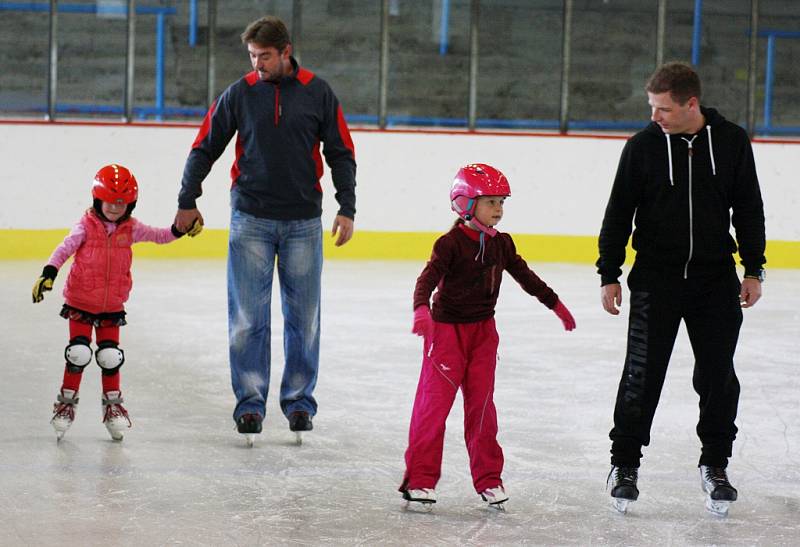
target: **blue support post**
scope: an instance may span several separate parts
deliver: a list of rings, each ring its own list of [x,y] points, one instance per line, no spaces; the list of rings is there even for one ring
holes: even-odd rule
[[[764,123],[765,128],[769,129],[771,125],[772,97],[773,92],[774,72],[775,38],[775,34],[768,34],[765,74]]]
[[[439,52],[440,56],[446,55],[448,47],[449,21],[450,0],[441,0],[441,14],[439,38]]]
[[[692,65],[696,66],[699,65],[700,59],[700,51],[702,32],[702,0],[695,0],[694,7],[694,18],[692,42],[692,55],[691,59]]]
[[[159,12],[156,16],[156,73],[155,91],[156,99],[156,110],[157,112],[156,119],[160,121],[163,119],[164,101],[164,57],[165,23],[164,12]]]
[[[189,5],[189,31],[188,42],[191,47],[195,47],[197,42],[198,15],[197,4],[197,0],[190,0]]]

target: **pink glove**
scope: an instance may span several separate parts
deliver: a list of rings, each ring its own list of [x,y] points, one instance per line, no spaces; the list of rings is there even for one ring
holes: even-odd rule
[[[431,338],[433,331],[433,324],[429,307],[421,304],[414,311],[412,333],[422,336],[427,339]]]
[[[575,320],[569,311],[559,299],[553,309],[553,311],[558,317],[561,321],[566,331],[572,331],[576,326]]]

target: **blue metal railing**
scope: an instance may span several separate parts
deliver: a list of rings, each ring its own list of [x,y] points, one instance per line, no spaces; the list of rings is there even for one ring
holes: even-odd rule
[[[189,5],[189,35],[188,39],[190,47],[195,47],[197,43],[198,15],[198,11],[197,0],[190,0]]]
[[[764,91],[764,125],[758,128],[759,131],[769,134],[792,134],[800,132],[800,127],[772,127],[773,93],[775,65],[776,43],[777,38],[800,39],[800,31],[786,31],[769,29],[765,29],[758,32],[759,37],[767,37]]]
[[[692,41],[691,63],[695,66],[699,65],[700,59],[700,53],[702,33],[702,14],[703,0],[695,0],[694,5],[693,30]]]
[[[158,7],[142,6],[135,9],[136,15],[156,15],[156,21],[155,102],[155,118],[159,120],[166,114],[164,107],[165,27],[165,16],[176,14],[176,9],[169,7]],[[101,15],[106,14],[123,15],[127,16],[127,6],[88,4],[58,4],[57,9],[59,13],[97,14]],[[21,11],[50,13],[50,3],[18,2],[0,2],[0,11]],[[86,112],[101,113],[105,110],[87,110]],[[86,105],[91,108],[100,108],[96,105]],[[133,109],[141,112],[143,109]],[[56,106],[59,112],[60,107]]]
[[[441,13],[439,35],[439,55],[442,56],[446,55],[448,47],[449,25],[449,20],[450,4],[449,0],[441,0]]]
[[[164,89],[166,16],[176,15],[176,8],[140,6],[136,8],[136,14],[155,15],[156,32],[155,87],[155,106],[133,107],[133,114],[141,119],[151,118],[162,120],[164,116],[185,117],[203,117],[206,108],[192,107],[169,107],[165,106]],[[800,39],[800,31],[791,31],[767,29],[758,32],[758,36],[767,38],[764,89],[764,114],[763,125],[757,126],[756,131],[763,134],[788,135],[800,134],[800,126],[785,126],[777,127],[772,125],[775,64],[778,38]],[[559,121],[555,119],[478,119],[475,126],[484,129],[536,129],[559,130]],[[460,118],[394,115],[387,118],[388,126],[466,127],[468,119]],[[645,125],[645,121],[625,120],[621,121],[603,120],[570,120],[567,128],[575,130],[637,130]],[[84,4],[58,4],[58,11],[66,13],[107,14],[127,15],[127,6]],[[125,114],[123,105],[69,104],[56,104],[56,111],[62,113],[105,114]],[[692,40],[692,64],[699,64],[703,0],[694,0],[694,24]],[[0,11],[20,11],[49,12],[50,3],[34,2],[0,2]],[[440,29],[439,54],[447,53],[450,9],[450,0],[440,0],[442,9]],[[197,0],[189,0],[189,44],[195,46],[197,39]],[[346,116],[350,123],[378,124],[378,115],[355,114]],[[34,112],[47,111],[47,106],[30,108]]]

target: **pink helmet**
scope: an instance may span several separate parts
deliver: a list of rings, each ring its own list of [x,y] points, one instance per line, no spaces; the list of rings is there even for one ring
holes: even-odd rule
[[[493,229],[482,225],[473,218],[478,196],[507,196],[511,195],[510,186],[506,177],[501,171],[487,164],[476,163],[464,166],[457,172],[450,191],[451,208],[465,221],[472,221],[478,228],[492,236],[497,232]]]

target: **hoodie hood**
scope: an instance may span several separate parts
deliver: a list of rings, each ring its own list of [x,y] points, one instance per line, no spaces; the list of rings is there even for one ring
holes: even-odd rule
[[[656,122],[651,122],[645,129],[645,131],[665,138],[666,143],[670,185],[674,186],[672,159],[672,138],[680,138],[687,142],[690,147],[696,136],[705,129],[708,137],[707,145],[708,145],[711,162],[712,175],[716,176],[716,165],[713,148],[712,129],[717,127],[725,122],[725,118],[714,108],[706,108],[701,105],[701,112],[704,117],[705,121],[703,128],[697,133],[690,135],[685,133],[675,134],[666,134]]]

